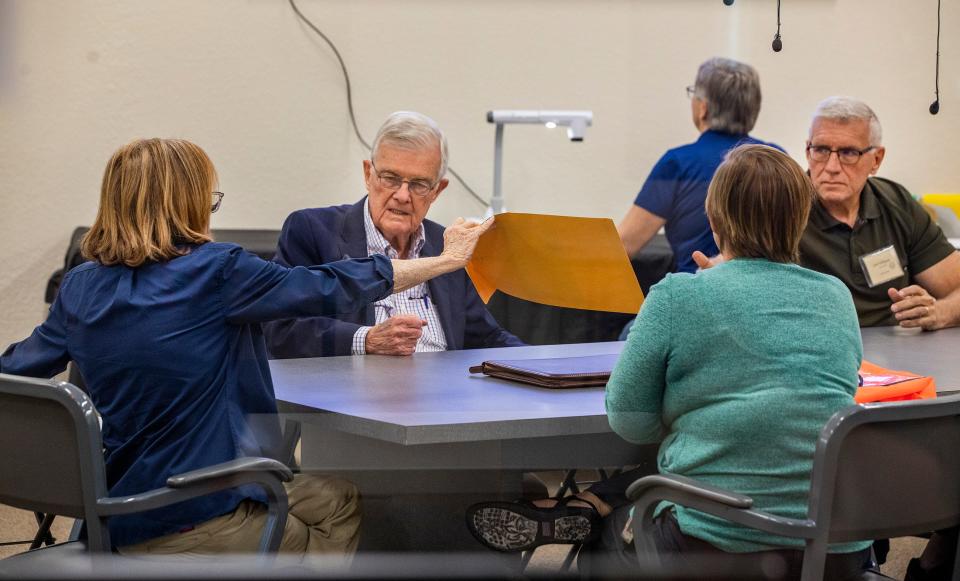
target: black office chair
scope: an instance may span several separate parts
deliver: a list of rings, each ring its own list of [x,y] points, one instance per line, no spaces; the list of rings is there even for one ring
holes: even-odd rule
[[[819,580],[823,574],[828,544],[878,538],[890,538],[948,528],[960,524],[960,462],[957,455],[960,448],[960,395],[937,399],[852,406],[836,413],[821,431],[815,451],[807,519],[785,518],[751,508],[754,500],[746,496],[676,475],[658,475],[641,478],[628,488],[627,496],[634,502],[634,541],[638,556],[648,559],[656,553],[653,537],[653,511],[663,499],[768,533],[803,539],[806,545],[802,567],[802,581]],[[960,567],[955,567],[952,579],[960,580]],[[879,578],[867,572],[863,578]]]
[[[242,458],[170,477],[166,486],[131,496],[108,497],[99,423],[93,404],[85,393],[69,383],[0,374],[0,455],[3,465],[0,475],[0,503],[28,510],[85,519],[87,540],[63,543],[14,556],[9,559],[55,558],[59,555],[80,552],[110,552],[112,548],[106,522],[109,517],[154,509],[244,484],[257,484],[265,490],[268,501],[268,517],[259,546],[260,552],[275,552],[281,544],[287,513],[287,495],[282,483],[291,481],[293,476],[288,467],[274,459],[260,458]]]

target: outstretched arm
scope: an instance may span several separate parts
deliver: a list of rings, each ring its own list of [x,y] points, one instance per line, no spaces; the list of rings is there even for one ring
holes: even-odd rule
[[[471,257],[479,239],[494,223],[493,217],[481,223],[469,222],[459,217],[444,233],[444,248],[439,256],[404,260],[393,260],[394,278],[394,292],[400,292],[443,274],[464,268]]]

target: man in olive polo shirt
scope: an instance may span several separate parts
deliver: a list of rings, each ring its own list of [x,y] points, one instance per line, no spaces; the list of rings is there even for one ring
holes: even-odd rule
[[[896,325],[933,330],[960,324],[960,255],[945,238],[940,229],[904,187],[890,180],[874,177],[884,157],[885,149],[881,144],[881,128],[877,116],[865,103],[848,97],[831,97],[820,103],[814,115],[806,148],[809,174],[819,194],[800,245],[801,265],[837,277],[849,287],[857,309],[861,326]]]

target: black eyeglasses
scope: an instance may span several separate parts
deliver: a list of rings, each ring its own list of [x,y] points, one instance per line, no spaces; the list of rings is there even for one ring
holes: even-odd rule
[[[217,212],[222,202],[224,196],[224,192],[214,191],[212,194],[212,198],[211,213]]]
[[[687,97],[691,99],[696,96],[696,87],[692,85],[685,88],[687,96]]]
[[[371,165],[377,178],[379,185],[387,191],[394,192],[400,189],[405,182],[409,192],[414,195],[422,197],[425,196],[436,187],[437,182],[428,182],[424,180],[416,179],[408,180],[389,172],[385,172],[381,173],[375,166],[371,159]]]
[[[874,146],[870,146],[861,150],[856,148],[844,148],[834,149],[824,146],[820,146],[808,145],[806,148],[807,154],[812,161],[821,162],[827,162],[832,154],[836,153],[841,164],[846,165],[856,165],[860,160],[863,155],[877,148]]]

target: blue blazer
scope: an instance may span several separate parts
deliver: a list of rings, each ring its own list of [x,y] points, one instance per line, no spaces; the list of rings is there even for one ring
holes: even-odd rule
[[[299,210],[287,217],[282,229],[274,261],[287,267],[320,265],[339,260],[367,257],[367,243],[364,225],[364,198],[355,204]],[[487,310],[465,270],[461,269],[435,278],[428,282],[430,295],[437,310],[449,350],[524,345],[519,339],[499,326]],[[353,336],[360,326],[375,325],[374,305],[368,305],[365,309],[332,317],[314,317],[274,321],[263,325],[270,356],[277,359],[342,355],[351,355]],[[425,240],[421,253],[422,257],[437,256],[442,250],[443,226],[429,220],[424,220]]]

